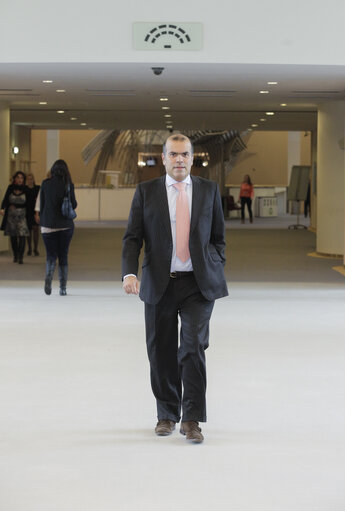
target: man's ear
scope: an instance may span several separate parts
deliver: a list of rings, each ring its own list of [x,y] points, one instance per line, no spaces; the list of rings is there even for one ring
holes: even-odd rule
[[[163,164],[165,165],[165,155],[163,151],[161,155]]]

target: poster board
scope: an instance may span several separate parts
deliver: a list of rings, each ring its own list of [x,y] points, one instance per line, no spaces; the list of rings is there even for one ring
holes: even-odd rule
[[[309,182],[310,182],[310,166],[300,166],[296,165],[292,167],[290,179],[290,183],[288,188],[288,192],[287,199],[293,201],[305,201],[307,198]]]

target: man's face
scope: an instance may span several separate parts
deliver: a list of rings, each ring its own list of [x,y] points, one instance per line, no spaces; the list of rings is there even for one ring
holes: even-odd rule
[[[162,153],[162,158],[167,174],[171,177],[177,181],[183,181],[190,173],[193,162],[193,158],[191,150],[191,146],[189,141],[178,141],[168,140],[166,143],[166,154]]]

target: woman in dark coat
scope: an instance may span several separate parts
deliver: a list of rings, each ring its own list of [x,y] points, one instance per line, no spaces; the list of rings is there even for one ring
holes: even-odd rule
[[[27,220],[27,212],[28,200],[27,189],[25,185],[26,176],[23,172],[17,171],[12,178],[12,182],[8,187],[1,204],[1,209],[0,214],[4,217],[2,223],[1,228],[6,236],[10,236],[13,255],[13,261],[23,265],[23,259],[26,239],[29,235],[29,232]]]
[[[40,224],[42,237],[45,245],[47,258],[46,261],[46,273],[44,290],[47,295],[51,294],[52,287],[51,286],[57,258],[59,263],[60,296],[66,295],[66,288],[68,272],[68,254],[69,246],[73,236],[74,228],[73,220],[67,218],[62,215],[61,208],[66,191],[69,185],[71,201],[74,210],[77,206],[74,191],[74,186],[71,179],[67,164],[64,160],[57,160],[53,165],[50,172],[51,177],[43,181],[41,187],[39,197],[36,204],[36,221]]]
[[[28,201],[27,214],[28,225],[29,231],[29,235],[27,239],[28,246],[28,250],[27,255],[32,255],[32,237],[33,239],[34,248],[33,252],[35,256],[39,255],[38,249],[39,231],[39,227],[35,219],[35,208],[36,200],[41,186],[35,184],[35,179],[33,173],[28,173],[26,176],[26,181]]]

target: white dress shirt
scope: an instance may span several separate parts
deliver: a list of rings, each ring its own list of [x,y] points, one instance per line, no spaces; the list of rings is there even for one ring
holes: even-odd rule
[[[168,174],[166,174],[166,186],[168,202],[172,236],[173,244],[173,248],[171,266],[171,272],[180,271],[193,271],[192,261],[190,257],[187,261],[183,262],[177,257],[176,252],[176,202],[179,192],[173,185],[179,182],[175,180]],[[191,218],[192,202],[192,181],[190,175],[189,175],[181,182],[186,183],[186,191],[188,202],[190,216]]]

